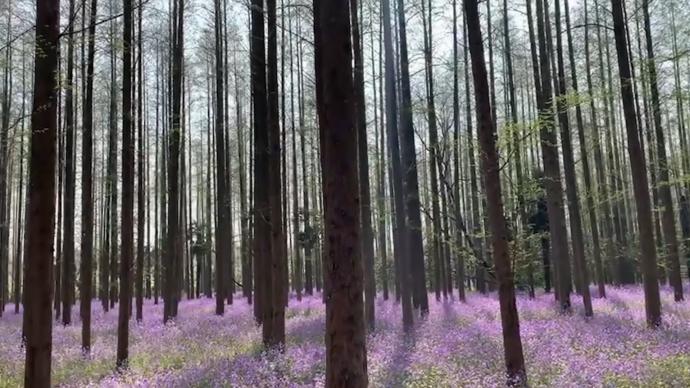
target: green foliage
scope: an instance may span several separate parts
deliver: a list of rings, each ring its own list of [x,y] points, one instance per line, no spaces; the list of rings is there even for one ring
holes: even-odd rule
[[[112,360],[106,358],[104,359],[99,359],[86,362],[82,359],[72,359],[58,367],[53,367],[53,384],[58,385],[70,383],[75,381],[75,376],[79,376],[79,380],[90,381],[98,381],[111,374],[113,370]]]
[[[446,374],[439,368],[433,365],[425,365],[405,375],[403,379],[403,387],[428,388],[433,388],[437,387],[448,386],[448,380]]]
[[[607,380],[607,385],[618,387],[686,387],[690,386],[690,355],[682,354],[651,361],[649,369],[640,380],[634,380],[628,377],[620,376],[610,376]]]

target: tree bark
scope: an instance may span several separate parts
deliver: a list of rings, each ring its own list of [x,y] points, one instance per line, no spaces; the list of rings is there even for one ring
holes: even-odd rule
[[[552,251],[552,258],[557,258],[557,286],[561,312],[565,312],[571,310],[570,299],[570,256],[568,248],[567,235],[563,205],[563,192],[560,174],[560,164],[557,145],[557,137],[554,126],[551,72],[549,54],[547,50],[544,7],[541,0],[537,0],[537,18],[540,58],[541,92],[543,100],[540,109],[540,138],[544,171],[544,184],[546,188],[547,205]]]
[[[224,110],[225,106],[224,77],[223,46],[222,32],[223,14],[220,0],[214,0],[215,30],[215,129],[216,182],[216,193],[218,225],[215,238],[215,257],[216,315],[224,315],[225,295],[227,284],[224,284],[225,264],[228,255],[227,230],[229,204],[226,187],[226,173],[225,127]]]
[[[408,247],[409,241],[406,237],[405,208],[403,193],[402,170],[399,145],[397,111],[397,93],[396,78],[394,70],[396,65],[393,54],[393,46],[390,4],[389,0],[381,0],[384,30],[385,63],[386,115],[386,129],[392,169],[391,179],[393,183],[393,193],[395,225],[394,238],[394,253],[398,261],[398,265],[396,269],[396,278],[399,283],[402,312],[403,327],[406,331],[411,330],[413,323],[412,306],[411,302],[410,259]]]
[[[36,4],[36,27],[33,100],[31,124],[30,170],[26,233],[26,273],[24,285],[25,305],[24,323],[26,340],[26,353],[24,379],[24,386],[29,387],[48,388],[51,382],[52,320],[51,300],[53,243],[55,230],[54,217],[56,204],[55,177],[57,133],[57,79],[59,32],[59,0],[38,0]]]
[[[674,290],[674,298],[677,302],[683,300],[683,290],[679,256],[679,251],[674,214],[674,208],[671,193],[668,163],[666,153],[666,147],[664,130],[662,126],[660,101],[653,43],[650,24],[649,1],[643,0],[644,27],[647,52],[647,62],[652,101],[653,118],[656,140],[659,175],[659,194],[662,204],[662,222],[667,264],[670,271],[670,280]]]
[[[134,151],[135,147],[132,124],[132,57],[131,53],[132,45],[132,0],[123,0],[124,14],[123,37],[123,91],[122,104],[123,108],[122,127],[123,132],[122,173],[121,246],[120,273],[119,279],[120,283],[118,323],[117,356],[117,369],[128,369],[129,331],[129,323],[131,299],[132,299],[130,278],[134,247],[133,240],[134,235],[133,226],[134,198]]]
[[[611,0],[620,82],[621,95],[626,125],[627,141],[633,179],[633,186],[636,202],[637,216],[639,232],[641,263],[645,296],[645,308],[648,327],[656,328],[661,325],[661,311],[659,289],[657,278],[656,251],[654,242],[650,195],[648,189],[647,175],[645,162],[638,136],[636,112],[632,88],[632,80],[625,33],[625,21],[622,0]]]
[[[578,287],[582,295],[585,314],[588,317],[593,315],[591,299],[589,288],[589,278],[585,256],[584,235],[577,186],[577,180],[570,129],[570,123],[565,99],[567,95],[565,68],[563,56],[563,46],[561,28],[560,0],[555,0],[555,16],[557,64],[557,80],[558,86],[556,94],[558,117],[563,153],[565,178],[566,182],[566,194],[568,202],[570,229],[573,242],[573,254],[575,261],[575,266],[578,270],[580,283]]]
[[[270,347],[284,345],[285,339],[285,311],[287,286],[286,281],[287,262],[285,255],[285,244],[283,232],[283,221],[281,201],[281,143],[279,113],[279,95],[277,61],[277,29],[276,6],[275,0],[266,0],[267,14],[267,59],[268,147],[269,178],[268,183],[269,197],[271,253],[269,264],[269,277],[266,283],[267,289],[267,303],[265,311],[263,334],[264,344]],[[270,320],[270,325],[265,323]]]
[[[93,208],[93,91],[94,87],[93,80],[94,74],[96,17],[97,13],[97,0],[91,0],[88,36],[88,54],[86,76],[86,84],[83,105],[82,176],[82,221],[80,279],[81,283],[80,292],[80,313],[82,321],[82,350],[86,353],[90,353],[91,339],[91,308],[92,291],[93,232],[94,219]]]
[[[371,201],[369,175],[369,166],[365,96],[363,54],[358,16],[359,10],[358,0],[350,0],[350,14],[352,34],[352,42],[354,54],[354,91],[355,97],[356,127],[358,143],[357,147],[359,179],[359,190],[361,217],[361,253],[364,266],[365,298],[365,312],[367,329],[372,332],[375,328],[375,303],[376,294],[374,260],[373,233],[371,218]]]
[[[404,238],[409,240],[409,261],[412,272],[413,302],[416,308],[419,308],[422,316],[427,316],[429,311],[424,260],[418,177],[413,121],[407,41],[406,20],[404,5],[404,0],[398,0],[398,23],[400,42],[400,64],[401,98],[400,121],[401,126],[399,130],[402,171],[403,175],[406,224],[406,233]]]
[[[498,154],[496,147],[496,130],[492,120],[490,95],[485,62],[477,0],[464,0],[464,6],[467,18],[467,25],[475,94],[476,111],[478,119],[478,134],[482,155],[482,169],[486,187],[488,219],[498,283],[499,301],[500,305],[504,347],[504,357],[507,370],[507,386],[527,386],[527,379],[521,341],[510,254],[508,244],[508,230],[502,200]]]
[[[65,179],[64,206],[64,235],[62,241],[63,245],[61,290],[56,292],[62,292],[62,325],[71,325],[71,310],[74,291],[74,218],[75,208],[74,204],[75,194],[75,187],[74,112],[73,86],[74,78],[74,45],[73,41],[74,23],[70,23],[68,29],[67,46],[67,72],[65,90]],[[75,19],[74,0],[69,0],[69,20]]]
[[[368,385],[366,353],[366,336],[362,295],[364,278],[362,261],[358,173],[357,168],[357,138],[351,134],[357,129],[355,103],[356,99],[352,75],[352,57],[349,13],[347,0],[323,2],[316,0],[314,4],[315,48],[318,52],[315,66],[320,66],[320,72],[315,81],[321,97],[317,106],[321,136],[321,150],[324,160],[323,177],[325,228],[328,257],[327,277],[329,286],[326,307],[326,387],[364,387]]]

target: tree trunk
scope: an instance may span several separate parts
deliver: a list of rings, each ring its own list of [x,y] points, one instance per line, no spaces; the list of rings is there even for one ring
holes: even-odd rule
[[[666,243],[666,259],[670,274],[670,280],[674,290],[674,301],[683,301],[683,290],[679,256],[679,252],[674,215],[674,210],[669,179],[669,168],[666,153],[665,133],[662,126],[658,84],[653,44],[650,25],[649,0],[643,0],[643,6],[645,37],[647,50],[647,62],[652,101],[652,107],[657,149],[657,153],[659,173],[659,193],[662,205],[662,223],[664,239]]]
[[[23,119],[21,124],[19,145],[20,149],[19,161],[20,165],[19,172],[16,230],[14,272],[14,288],[13,292],[15,308],[15,314],[18,314],[20,309],[20,303],[23,303],[23,296],[21,291],[23,271],[22,257],[24,242],[22,232],[24,228],[22,218],[25,208],[24,184],[25,136],[25,120]],[[21,114],[24,118],[26,110],[26,64],[25,47],[23,43],[22,48],[22,97]]]
[[[510,254],[508,244],[508,230],[502,200],[498,154],[496,147],[496,131],[492,119],[489,87],[484,56],[477,0],[463,0],[468,24],[469,49],[471,53],[473,78],[475,90],[475,101],[478,120],[478,134],[482,157],[482,167],[486,188],[488,218],[497,276],[504,346],[504,355],[507,371],[507,385],[512,386],[527,386],[527,379],[521,341]]]
[[[576,119],[578,138],[580,145],[580,155],[582,163],[585,188],[586,204],[590,225],[592,239],[593,253],[599,297],[605,297],[605,279],[603,271],[599,233],[598,221],[594,199],[596,194],[592,185],[591,180],[587,144],[584,132],[584,121],[581,106],[578,99],[576,106]],[[571,74],[571,79],[573,91],[578,94],[578,89],[577,70],[575,61],[568,0],[565,0],[564,5],[568,46],[569,62]]]
[[[650,195],[648,189],[647,175],[645,162],[638,136],[637,123],[637,114],[634,104],[634,98],[632,88],[632,80],[625,33],[625,21],[622,0],[611,0],[619,71],[621,88],[621,95],[625,116],[628,150],[631,165],[639,231],[641,262],[645,295],[645,305],[647,324],[653,328],[659,327],[661,323],[661,311],[659,289],[657,280],[656,251],[654,242]]]
[[[368,331],[375,330],[375,303],[376,294],[374,260],[373,237],[371,218],[371,199],[370,192],[368,146],[367,133],[363,54],[358,16],[359,12],[358,0],[350,0],[350,13],[352,33],[352,40],[354,55],[354,83],[356,122],[355,120],[358,143],[358,151],[359,191],[361,215],[361,252],[364,265],[365,290],[365,313]]]
[[[7,49],[4,60],[3,91],[0,106],[2,113],[0,116],[0,317],[2,317],[8,297],[9,271],[9,224],[11,216],[11,189],[8,191],[8,178],[10,171],[10,160],[11,150],[8,143],[11,110],[12,78],[12,71],[13,53],[11,36],[12,28],[12,1],[10,0],[7,7],[6,44]]]
[[[165,254],[168,259],[165,267],[164,323],[176,316],[178,300],[179,276],[179,265],[181,260],[180,211],[179,175],[180,157],[181,115],[182,66],[183,46],[183,19],[184,9],[182,0],[174,0],[173,24],[172,83],[172,89],[171,98],[172,102],[171,127],[168,137],[168,167],[167,176],[168,192],[167,215],[168,219],[166,244],[167,248]]]
[[[130,307],[132,297],[130,279],[134,247],[133,240],[134,235],[133,228],[134,196],[134,151],[135,147],[132,124],[132,57],[131,53],[132,45],[132,0],[123,0],[124,14],[123,37],[123,94],[122,101],[123,107],[122,128],[123,132],[122,173],[121,246],[120,275],[120,286],[118,322],[117,356],[117,368],[122,369],[128,368],[129,327]]]
[[[420,309],[421,316],[426,316],[429,311],[424,260],[423,241],[422,237],[419,189],[413,122],[407,42],[406,19],[404,7],[404,0],[398,0],[398,18],[400,39],[401,97],[400,124],[399,132],[402,170],[403,175],[406,223],[406,231],[405,238],[409,240],[409,245],[408,249],[412,274],[413,300],[415,307]]]
[[[475,256],[476,261],[475,266],[475,283],[477,290],[481,293],[486,293],[486,269],[484,265],[484,247],[483,240],[480,235],[482,231],[482,223],[480,212],[481,211],[479,197],[480,194],[477,182],[477,173],[475,153],[475,138],[473,132],[471,96],[470,73],[469,47],[467,43],[468,36],[467,25],[467,17],[463,7],[464,24],[463,39],[465,43],[464,48],[465,96],[466,106],[466,122],[468,138],[468,153],[470,172],[470,185],[471,197],[472,219],[472,228],[474,236]]]
[[[593,316],[589,284],[589,279],[585,256],[585,251],[583,230],[577,186],[577,181],[570,129],[570,124],[565,97],[567,96],[565,68],[563,56],[563,47],[561,29],[560,0],[555,0],[555,16],[557,63],[557,82],[558,86],[556,94],[558,117],[563,153],[565,178],[566,182],[566,193],[568,201],[569,218],[571,235],[573,240],[573,253],[575,261],[575,266],[579,272],[580,288],[585,309],[585,316]]]
[[[215,124],[216,178],[216,193],[218,224],[215,241],[215,257],[216,315],[224,315],[224,300],[227,284],[224,284],[225,264],[228,254],[227,231],[229,203],[226,188],[226,173],[225,129],[224,110],[225,106],[224,79],[223,44],[222,33],[223,11],[220,0],[214,0],[215,20],[215,118]]]
[[[67,42],[68,47],[67,56],[67,72],[65,98],[65,177],[64,210],[63,216],[66,221],[64,225],[62,268],[62,289],[58,292],[62,292],[62,325],[71,325],[71,311],[74,288],[74,219],[75,207],[74,203],[75,195],[75,187],[74,112],[73,92],[74,72],[74,45],[73,41],[74,23],[69,23]],[[74,0],[69,0],[69,17],[72,21],[75,17]]]
[[[56,202],[55,180],[57,121],[57,79],[59,32],[59,1],[39,0],[36,5],[36,27],[33,100],[31,124],[30,170],[26,233],[26,273],[24,285],[25,305],[24,323],[26,340],[26,353],[24,385],[28,387],[49,387],[51,382],[52,320],[51,299],[53,242],[55,229],[54,218]]]
[[[394,72],[395,64],[393,53],[393,44],[391,22],[391,16],[389,0],[381,0],[384,29],[386,109],[386,130],[388,138],[388,146],[391,159],[392,170],[391,179],[393,183],[393,193],[395,225],[394,238],[394,253],[398,261],[398,265],[396,269],[396,278],[399,283],[402,311],[403,328],[407,331],[411,330],[413,322],[411,299],[410,265],[408,245],[410,241],[406,237],[405,212],[403,194],[402,171],[399,144],[397,114],[397,100],[396,77]]]
[[[351,135],[356,129],[355,91],[353,85],[350,25],[347,0],[330,1],[326,4],[316,0],[314,4],[314,21],[316,58],[315,65],[321,69],[317,72],[316,85],[320,94],[317,105],[321,136],[321,148],[325,168],[322,172],[324,197],[325,231],[329,264],[327,274],[329,287],[326,308],[326,386],[366,387],[368,383],[366,353],[366,336],[362,295],[363,289],[363,272],[359,200],[360,193],[357,168],[357,138]]]
[[[438,174],[437,170],[438,163],[438,134],[433,82],[432,43],[432,32],[431,3],[428,4],[428,23],[427,20],[427,0],[422,0],[422,17],[424,32],[424,47],[425,67],[427,91],[427,114],[429,138],[429,175],[431,195],[432,211],[432,228],[431,232],[432,236],[430,255],[433,264],[434,274],[434,289],[436,300],[440,300],[441,292],[441,243],[440,239],[441,231],[439,200]]]
[[[268,128],[268,163],[269,167],[268,194],[269,199],[271,252],[268,270],[269,276],[266,286],[269,292],[266,293],[267,301],[265,312],[263,332],[264,344],[270,347],[284,345],[285,338],[286,272],[287,268],[286,263],[283,229],[283,222],[281,200],[281,147],[279,113],[279,95],[277,63],[277,31],[276,8],[275,0],[266,0],[268,29],[267,36],[267,84]],[[270,320],[270,324],[265,323]]]
[[[547,205],[552,251],[552,257],[558,259],[557,268],[557,286],[561,312],[570,311],[570,262],[563,204],[563,192],[560,174],[560,164],[557,145],[557,137],[554,126],[553,113],[552,84],[549,54],[547,50],[544,7],[541,0],[537,0],[537,20],[540,56],[540,65],[542,104],[540,108],[540,137],[543,163],[544,167],[544,186],[546,187]]]
[[[460,174],[460,135],[459,131],[460,123],[459,91],[458,72],[458,30],[457,0],[453,0],[453,137],[453,162],[454,178],[453,176],[452,202],[455,220],[455,229],[454,242],[456,245],[455,253],[457,257],[456,261],[457,273],[457,283],[459,298],[460,301],[465,301],[465,272],[464,253],[461,248],[462,240],[462,230],[459,226],[459,221],[461,213],[461,208],[460,187],[461,183]]]
[[[86,353],[90,353],[91,339],[91,308],[92,290],[93,232],[94,219],[93,208],[93,78],[94,74],[96,17],[97,13],[97,0],[91,0],[88,36],[88,54],[86,76],[86,84],[83,105],[83,133],[82,156],[82,205],[82,216],[80,280],[81,284],[80,291],[80,313],[82,321],[82,350]]]
[[[143,90],[145,83],[143,77],[143,69],[142,30],[143,4],[139,4],[138,9],[138,50],[137,76],[139,87],[137,90],[137,125],[138,132],[137,179],[137,241],[135,290],[136,298],[136,321],[140,323],[143,319],[144,253],[145,221],[146,221],[145,198],[144,142],[143,112]]]
[[[271,286],[267,271],[271,259],[270,208],[268,193],[269,175],[269,165],[268,156],[269,140],[267,122],[266,72],[264,25],[264,13],[263,0],[252,0],[251,13],[251,77],[253,104],[254,155],[254,242],[254,261],[255,307],[255,317],[260,324],[271,325],[264,320],[264,312],[269,302],[267,288]]]

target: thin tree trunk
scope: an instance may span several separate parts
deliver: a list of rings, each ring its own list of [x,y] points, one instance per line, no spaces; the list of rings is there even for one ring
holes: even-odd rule
[[[508,244],[508,230],[502,200],[498,154],[496,147],[495,130],[492,120],[490,97],[481,33],[477,0],[464,0],[464,6],[467,17],[468,27],[469,49],[471,53],[476,109],[478,120],[478,134],[482,157],[482,169],[486,186],[488,220],[492,238],[492,244],[497,275],[500,308],[503,333],[504,357],[507,370],[507,385],[512,386],[527,386],[527,379],[520,335],[518,314],[516,304],[510,254]]]
[[[457,0],[453,0],[453,129],[454,133],[453,150],[453,167],[454,171],[453,184],[453,203],[455,222],[455,232],[454,243],[456,244],[457,268],[457,283],[459,298],[460,301],[465,301],[465,272],[464,253],[461,249],[462,239],[461,235],[462,231],[459,226],[459,222],[461,211],[460,184],[461,186],[460,171],[460,109],[459,104],[458,59],[458,27]]]
[[[137,51],[139,56],[137,65],[138,81],[139,86],[136,99],[137,109],[138,148],[137,163],[137,187],[138,191],[137,196],[137,242],[135,291],[136,297],[136,319],[139,323],[143,320],[144,264],[144,245],[146,213],[145,208],[145,187],[144,154],[143,101],[143,88],[145,84],[143,77],[143,67],[142,32],[143,4],[139,4],[138,9],[138,47]]]
[[[218,226],[216,230],[215,249],[215,264],[216,274],[215,278],[216,292],[216,306],[215,315],[224,315],[224,300],[227,284],[224,284],[225,262],[227,255],[227,228],[229,203],[226,190],[226,164],[225,160],[226,154],[225,143],[224,112],[225,106],[223,48],[222,29],[223,11],[219,0],[215,0],[214,4],[215,14],[215,76],[215,138],[216,164],[217,168],[216,175],[216,198],[218,206],[217,212],[218,216]]]
[[[423,27],[424,31],[424,47],[425,67],[427,91],[427,114],[429,138],[429,175],[431,195],[432,211],[432,228],[431,232],[432,236],[430,254],[433,265],[434,276],[433,281],[436,300],[440,300],[441,292],[441,244],[440,240],[441,230],[439,202],[438,171],[437,173],[438,159],[438,134],[433,82],[432,43],[432,32],[431,3],[428,4],[428,22],[427,19],[427,0],[422,0],[421,6]]]
[[[133,229],[134,197],[134,135],[132,125],[132,42],[132,0],[123,0],[124,14],[123,37],[123,96],[122,101],[123,107],[122,128],[123,132],[122,173],[121,248],[120,273],[119,279],[120,283],[117,350],[117,367],[125,370],[128,366],[129,334],[129,323],[131,299],[131,291],[130,276],[134,247],[133,241],[134,233]]]
[[[90,353],[91,341],[91,295],[93,275],[92,263],[93,259],[93,228],[94,222],[93,205],[93,87],[95,48],[95,27],[97,11],[97,0],[91,0],[88,36],[88,54],[86,76],[86,83],[83,106],[82,175],[81,189],[82,193],[82,217],[80,278],[81,282],[80,293],[80,313],[82,321],[82,350],[86,353]]]
[[[583,168],[583,173],[585,188],[586,204],[590,225],[592,239],[593,253],[599,297],[605,297],[605,284],[601,254],[601,250],[599,236],[598,221],[596,211],[594,188],[591,183],[590,168],[587,145],[584,132],[584,121],[581,106],[578,99],[576,106],[576,120],[579,145],[580,145],[580,155]],[[569,1],[565,0],[564,4],[566,23],[569,62],[571,74],[571,80],[573,91],[578,94],[578,89],[577,70],[575,61],[569,9]]]

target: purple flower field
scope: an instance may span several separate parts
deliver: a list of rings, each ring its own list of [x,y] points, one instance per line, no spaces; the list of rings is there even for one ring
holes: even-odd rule
[[[78,309],[71,327],[54,324],[53,381],[57,386],[133,387],[323,387],[325,363],[323,339],[325,310],[318,296],[291,301],[287,314],[287,348],[283,354],[261,353],[260,332],[253,322],[251,306],[238,299],[222,318],[214,315],[214,300],[206,299],[181,302],[177,323],[166,327],[162,323],[162,306],[146,301],[143,324],[131,323],[130,371],[122,375],[114,374],[116,339],[117,309],[104,315],[99,304],[94,303],[93,332],[94,342],[91,356],[86,360],[81,354]],[[578,301],[573,316],[559,316],[551,294],[541,295],[534,301],[521,296],[518,301],[530,385],[534,387],[647,387],[690,387],[690,302],[675,304],[670,289],[662,288],[664,327],[654,332],[645,327],[643,294],[640,288],[608,288],[608,299],[594,299],[595,318],[585,322]],[[491,387],[504,385],[499,305],[494,295],[484,296],[471,293],[467,302],[432,302],[429,319],[417,323],[414,334],[406,338],[401,331],[399,306],[392,302],[377,301],[377,331],[368,337],[368,370],[371,387]],[[21,315],[15,315],[8,307],[0,322],[0,387],[22,386],[24,352],[20,347]]]

